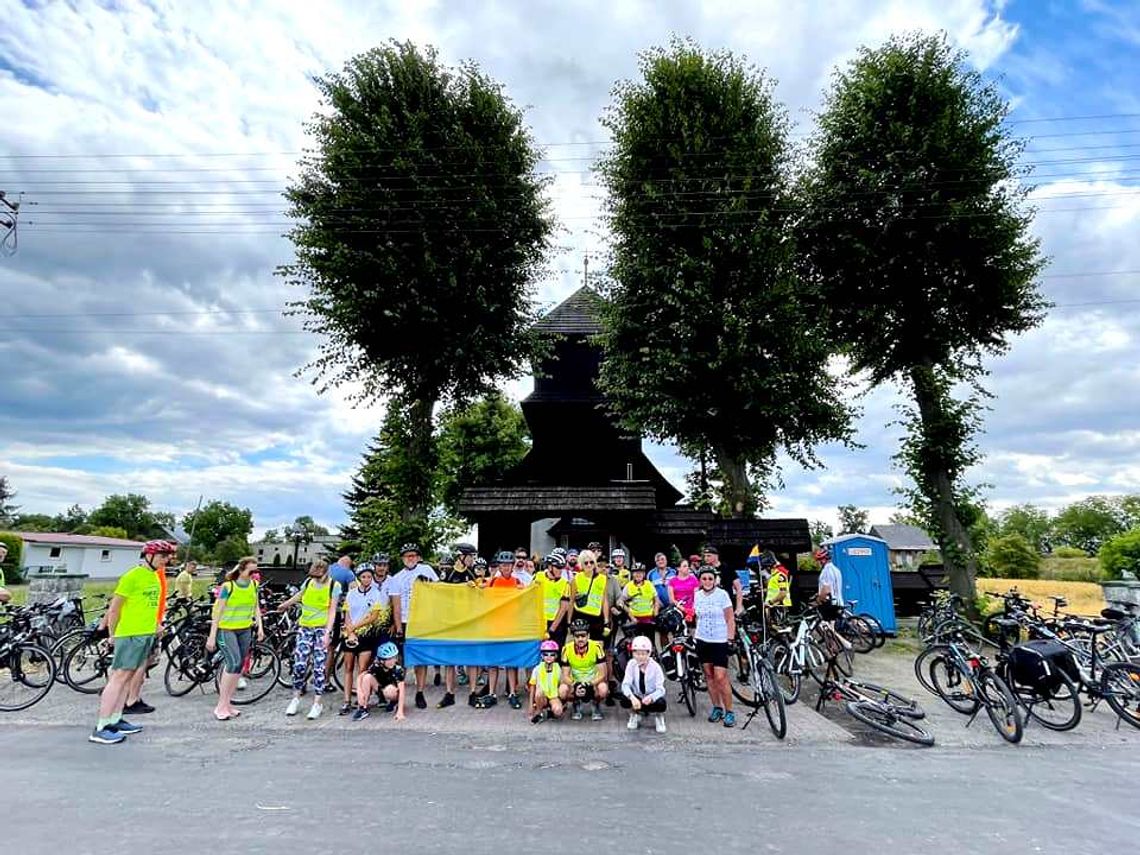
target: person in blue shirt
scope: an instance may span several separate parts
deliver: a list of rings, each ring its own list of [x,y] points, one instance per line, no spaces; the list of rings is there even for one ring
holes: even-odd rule
[[[650,569],[647,579],[655,587],[661,607],[665,609],[670,603],[667,581],[676,575],[676,570],[668,565],[668,558],[662,551],[655,554],[654,567]]]

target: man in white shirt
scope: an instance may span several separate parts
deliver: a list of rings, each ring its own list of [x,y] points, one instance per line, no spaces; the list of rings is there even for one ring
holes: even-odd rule
[[[829,601],[834,605],[840,607],[844,606],[843,593],[842,574],[836,565],[830,561],[830,551],[825,547],[819,547],[815,552],[813,557],[822,567],[818,582],[817,595],[817,602],[822,603]]]
[[[393,631],[397,638],[402,639],[404,635],[415,583],[421,580],[431,582],[439,581],[437,573],[430,565],[421,562],[421,557],[418,545],[409,543],[402,546],[400,553],[405,568],[391,578],[388,588],[392,611]],[[423,694],[426,683],[426,666],[416,665],[414,669],[416,689],[415,704],[418,709],[426,709],[427,704]]]

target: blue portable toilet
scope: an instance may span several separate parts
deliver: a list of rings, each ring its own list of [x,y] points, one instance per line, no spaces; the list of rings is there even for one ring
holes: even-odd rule
[[[886,632],[894,634],[897,630],[891,573],[889,565],[887,542],[879,538],[861,534],[850,534],[837,537],[822,544],[830,549],[833,562],[841,572],[843,583],[843,595],[845,602],[858,601],[856,611],[870,614],[879,620]]]

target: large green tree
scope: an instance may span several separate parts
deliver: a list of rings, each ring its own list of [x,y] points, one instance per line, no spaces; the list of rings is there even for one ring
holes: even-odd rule
[[[491,387],[496,379],[522,372],[534,348],[526,332],[534,314],[530,296],[554,229],[542,178],[535,172],[540,157],[520,114],[496,83],[470,64],[454,69],[441,65],[434,51],[394,42],[352,58],[341,71],[315,80],[324,104],[307,128],[315,150],[286,194],[298,224],[290,233],[297,259],[279,271],[289,282],[306,289],[309,295],[292,306],[306,317],[305,327],[321,336],[319,357],[310,365],[322,390],[347,383],[359,384],[363,398],[394,397],[406,423],[408,451],[418,465],[404,498],[407,516],[426,520],[432,508],[433,410],[437,403],[469,397]]]
[[[642,54],[639,80],[619,83],[603,121],[615,143],[598,167],[608,194],[606,208],[613,239],[607,305],[603,308],[605,353],[600,380],[621,422],[658,439],[707,449],[716,465],[730,514],[749,515],[757,506],[755,483],[771,479],[780,448],[802,463],[814,463],[813,448],[818,442],[848,438],[849,417],[826,366],[832,348],[816,323],[817,311],[797,272],[789,189],[788,123],[785,110],[774,100],[772,80],[728,52],[706,52],[688,41]]]
[[[1090,555],[1096,555],[1104,543],[1127,530],[1130,520],[1120,498],[1100,495],[1093,495],[1064,507],[1058,513],[1053,521],[1053,530],[1058,544],[1080,548]]]
[[[253,528],[252,512],[247,508],[240,508],[228,502],[217,500],[211,500],[196,510],[187,512],[182,518],[182,528],[188,532],[193,531],[194,542],[201,545],[209,552],[213,552],[222,541],[235,537],[239,542],[248,540]]]
[[[152,511],[149,498],[140,494],[115,494],[108,496],[100,506],[91,511],[81,529],[86,533],[103,526],[117,527],[126,531],[129,538],[136,539],[145,539],[166,537],[165,529],[173,528],[173,516],[166,512]]]
[[[438,433],[438,457],[436,481],[437,502],[452,516],[459,516],[458,506],[463,490],[471,485],[493,482],[522,460],[529,447],[528,429],[520,407],[510,402],[498,391],[466,404],[453,405],[441,414]]]
[[[839,530],[839,535],[859,533],[866,533],[869,529],[869,512],[852,504],[838,506],[837,511],[840,525]]]
[[[1012,506],[1001,513],[997,519],[998,531],[1001,536],[1017,534],[1024,538],[1036,552],[1042,552],[1044,547],[1049,541],[1053,531],[1053,521],[1047,511],[1030,503],[1024,503]]]
[[[835,73],[811,146],[812,162],[804,180],[806,207],[802,231],[813,275],[832,313],[832,326],[854,368],[875,383],[900,381],[914,402],[900,459],[916,484],[911,506],[939,538],[953,590],[968,597],[975,591],[976,557],[969,535],[968,508],[977,498],[963,482],[964,470],[978,458],[971,440],[980,423],[980,407],[975,397],[959,398],[961,388],[980,383],[983,357],[1004,353],[1012,336],[1038,325],[1046,307],[1035,284],[1044,262],[1030,229],[1032,213],[1024,204],[1027,188],[1019,182],[1021,142],[1013,138],[1006,122],[1008,104],[942,36],[915,35],[891,39],[879,49],[862,49],[849,65]]]

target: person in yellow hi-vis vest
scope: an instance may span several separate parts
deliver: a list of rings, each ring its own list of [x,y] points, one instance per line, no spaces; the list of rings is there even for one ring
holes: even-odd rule
[[[240,716],[240,711],[233,706],[232,699],[241,675],[242,666],[252,646],[255,626],[258,641],[265,640],[259,606],[258,585],[250,576],[257,567],[257,558],[250,556],[241,559],[227,575],[214,604],[210,629],[206,645],[208,651],[213,651],[220,646],[224,660],[224,672],[219,681],[218,701],[213,712],[217,720],[224,721]]]
[[[318,718],[323,710],[322,697],[325,690],[326,666],[338,604],[341,597],[341,586],[330,577],[328,562],[318,559],[310,567],[308,576],[298,593],[277,607],[279,611],[285,611],[300,602],[301,610],[293,658],[293,683],[294,695],[286,710],[287,717],[298,713],[301,695],[305,690],[311,666],[315,698],[306,718],[312,720]]]

